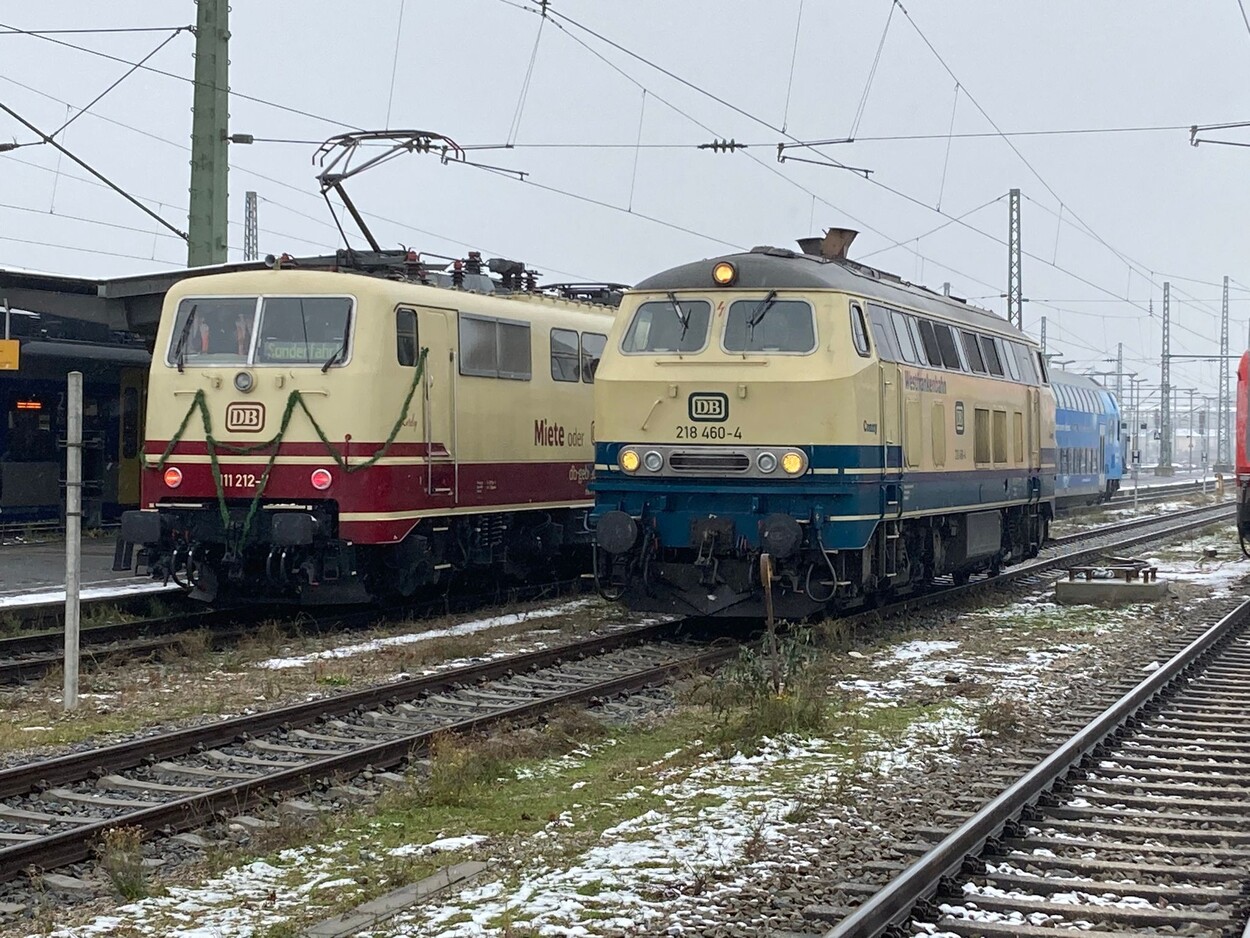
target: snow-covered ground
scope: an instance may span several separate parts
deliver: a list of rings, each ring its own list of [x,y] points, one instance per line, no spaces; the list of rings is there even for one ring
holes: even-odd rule
[[[618,822],[599,833],[584,830],[588,806],[578,801],[582,783],[569,778],[590,754],[586,749],[523,771],[568,789],[567,809],[524,843],[525,863],[508,865],[518,845],[496,843],[473,830],[443,832],[448,836],[391,849],[393,857],[446,854],[448,864],[470,857],[499,860],[499,873],[436,897],[368,930],[369,938],[502,936],[516,930],[573,938],[611,931],[693,936],[720,922],[716,907],[781,869],[812,869],[812,852],[779,850],[792,831],[796,806],[826,796],[830,786],[864,794],[883,776],[957,760],[958,742],[974,735],[982,701],[957,695],[922,709],[923,715],[893,734],[867,734],[853,755],[842,733],[827,739],[769,740],[755,756],[703,753],[692,766],[657,763],[651,775],[610,802]],[[992,697],[1037,702],[1061,687],[1101,634],[1123,631],[1144,615],[1146,607],[1099,610],[1094,619],[1086,607],[1059,607],[1040,594],[1002,609],[978,613],[951,637],[899,641],[849,655],[859,673],[839,685],[869,713],[913,700],[918,689],[948,685],[989,687]],[[127,928],[132,935],[180,938],[245,938],[288,918],[301,920],[356,896],[359,878],[378,860],[338,843],[285,851],[271,860],[237,867],[197,888],[174,888],[167,895],[132,903],[82,925],[54,930],[56,938],[93,938]],[[1250,566],[1238,561],[1159,561],[1160,576],[1199,587],[1209,595],[1227,595]],[[830,818],[826,837],[838,840],[840,822]],[[1078,638],[1063,623],[1075,629],[1084,608],[1087,624]],[[962,907],[975,912],[975,894]],[[862,827],[844,836],[863,838]],[[1200,554],[1200,538],[1188,553]]]

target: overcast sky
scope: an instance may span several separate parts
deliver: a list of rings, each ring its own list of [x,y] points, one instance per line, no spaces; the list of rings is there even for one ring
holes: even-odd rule
[[[834,224],[861,230],[850,256],[1003,312],[1006,275],[1007,191],[1022,189],[1026,329],[1037,336],[1040,316],[1048,317],[1048,347],[1079,369],[1104,368],[1122,340],[1127,369],[1157,381],[1163,281],[1172,282],[1173,353],[1217,353],[1221,277],[1232,276],[1232,349],[1243,350],[1250,322],[1250,148],[1189,144],[1188,126],[1250,119],[1250,33],[1237,0],[1007,3],[997,0],[845,0],[632,0],[628,3],[554,0],[546,22],[513,0],[372,0],[357,4],[304,0],[297,3],[235,2],[231,17],[231,132],[311,142],[351,128],[419,128],[445,134],[465,147],[514,142],[513,149],[470,150],[469,159],[527,173],[524,179],[407,155],[348,184],[381,241],[454,256],[473,249],[523,260],[551,279],[634,281],[675,264],[757,244],[785,244]],[[0,154],[0,265],[96,276],[184,265],[185,245],[45,145]],[[57,139],[177,225],[186,228],[193,36],[183,31],[146,63],[179,77],[137,71],[70,126]],[[231,259],[241,258],[244,191],[260,195],[260,253],[329,251],[341,244],[315,183],[312,143],[260,143],[230,148]],[[0,101],[50,132],[126,72],[127,65],[28,35],[0,33]],[[195,23],[191,0],[63,0],[55,4],[0,3],[3,26],[27,30],[183,26]],[[52,38],[135,62],[169,38],[169,32],[60,34]],[[857,142],[786,153],[870,169],[871,176],[777,158],[777,143],[848,137]],[[1216,364],[1175,362],[1172,384],[1214,393]],[[0,113],[0,141],[31,141],[33,135]],[[719,137],[751,144],[735,154],[695,148]],[[1098,133],[998,136],[1003,132],[1094,130]],[[1206,135],[1250,142],[1250,131],[1225,130]],[[524,107],[517,110],[541,25]]]

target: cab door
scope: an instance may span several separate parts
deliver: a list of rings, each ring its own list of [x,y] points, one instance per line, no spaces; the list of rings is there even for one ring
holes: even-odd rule
[[[417,308],[417,348],[426,350],[427,355],[421,384],[423,440],[427,462],[426,493],[435,498],[445,498],[453,504],[458,502],[457,436],[458,432],[457,411],[456,311],[447,309]]]
[[[141,369],[127,368],[121,370],[119,385],[117,472],[117,504],[125,506],[137,506],[140,499],[140,480],[141,460],[144,437],[143,424],[146,402],[147,371]]]

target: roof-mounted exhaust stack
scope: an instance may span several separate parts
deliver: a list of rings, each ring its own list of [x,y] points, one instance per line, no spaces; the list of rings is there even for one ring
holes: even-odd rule
[[[799,239],[798,244],[804,254],[822,257],[831,260],[846,260],[849,247],[858,234],[857,230],[836,227],[827,229],[823,237],[811,237]]]

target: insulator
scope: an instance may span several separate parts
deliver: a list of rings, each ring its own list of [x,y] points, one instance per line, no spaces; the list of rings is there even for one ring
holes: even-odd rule
[[[472,274],[480,274],[482,271],[482,262],[481,253],[477,251],[470,251],[465,265],[466,272]]]
[[[462,287],[464,282],[464,265],[462,261],[458,259],[453,262],[452,278],[453,286],[458,287]]]

